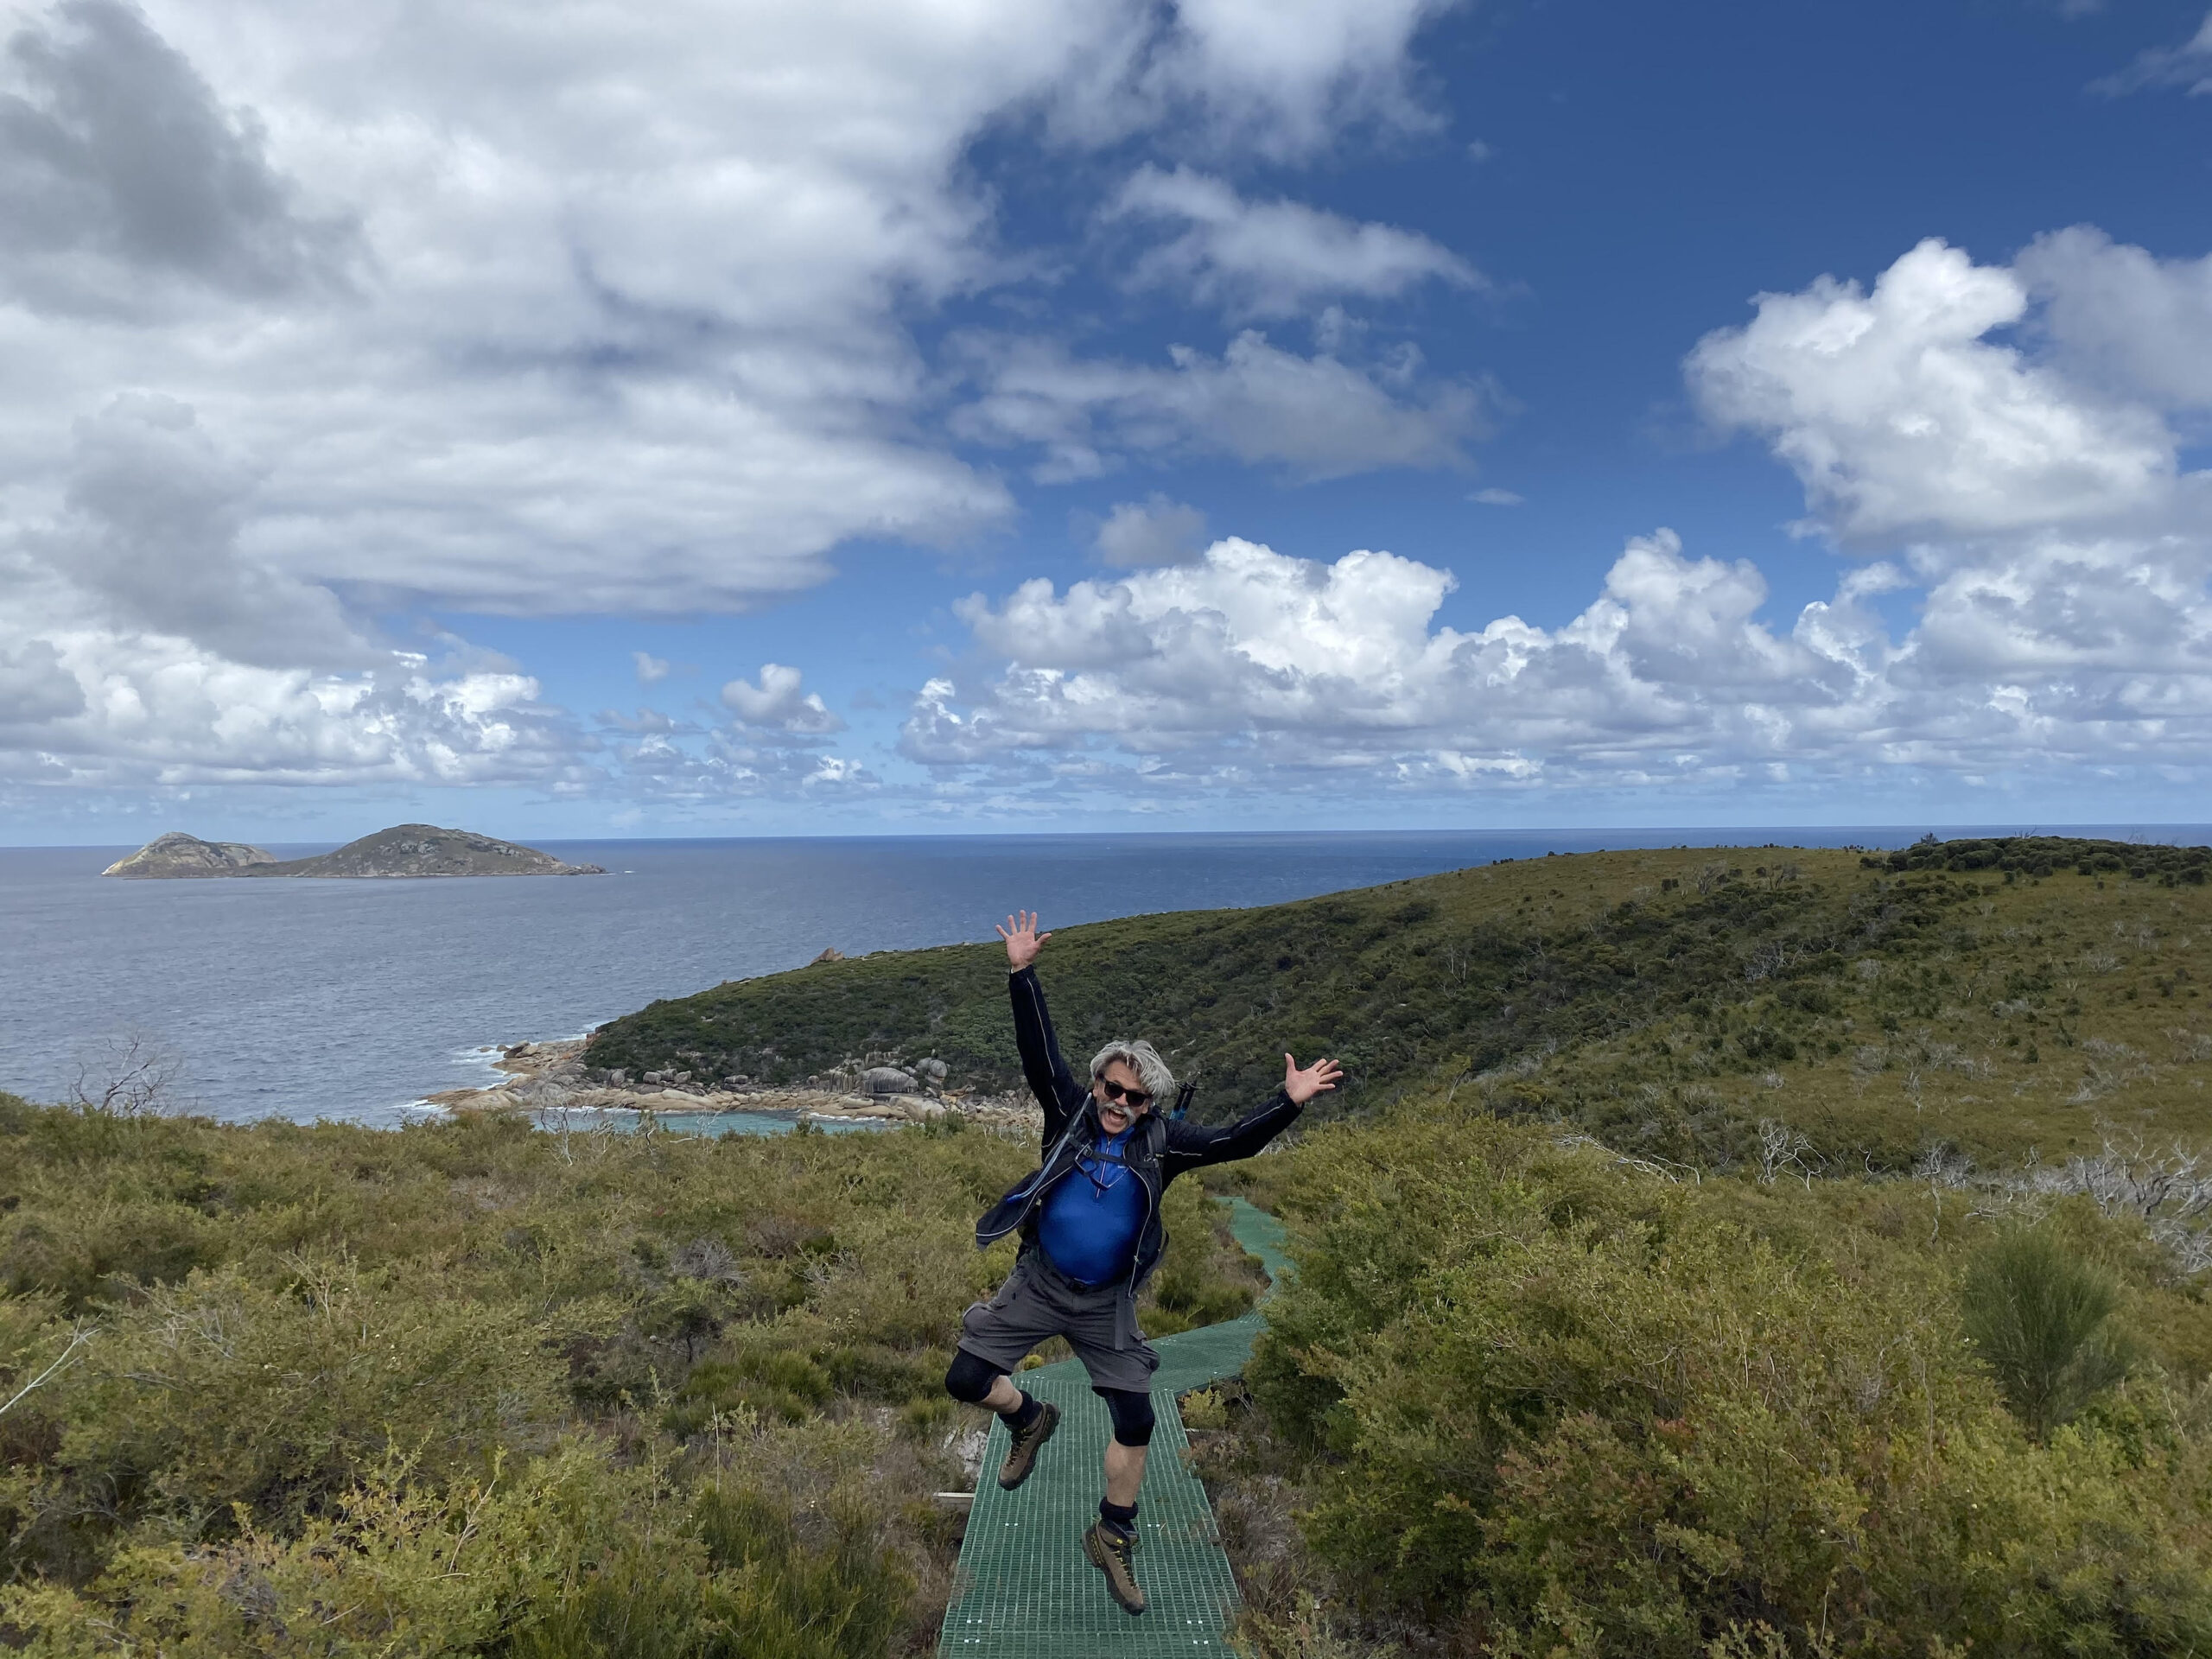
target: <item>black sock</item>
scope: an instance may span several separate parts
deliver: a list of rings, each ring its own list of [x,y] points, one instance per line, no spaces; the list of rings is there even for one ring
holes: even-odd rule
[[[998,1414],[1011,1429],[1017,1432],[1026,1430],[1034,1421],[1041,1408],[1038,1402],[1024,1391],[1020,1392],[1021,1404],[1013,1411]]]
[[[1108,1528],[1126,1535],[1134,1534],[1138,1509],[1137,1504],[1118,1505],[1103,1497],[1098,1507],[1102,1520]]]

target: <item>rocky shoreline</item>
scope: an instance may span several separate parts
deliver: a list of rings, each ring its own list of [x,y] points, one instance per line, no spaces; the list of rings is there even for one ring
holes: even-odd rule
[[[824,1122],[925,1123],[955,1116],[979,1127],[1041,1134],[1042,1113],[1026,1095],[988,1096],[935,1088],[932,1081],[886,1067],[862,1073],[856,1090],[745,1084],[709,1086],[679,1071],[670,1077],[652,1071],[633,1084],[619,1071],[594,1077],[583,1062],[584,1039],[500,1045],[492,1063],[503,1079],[485,1088],[448,1090],[424,1096],[424,1103],[456,1114],[575,1112],[614,1114],[668,1114],[760,1113]]]

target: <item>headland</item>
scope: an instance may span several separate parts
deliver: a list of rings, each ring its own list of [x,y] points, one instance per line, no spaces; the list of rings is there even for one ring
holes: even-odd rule
[[[772,1085],[745,1079],[705,1081],[683,1067],[647,1071],[634,1080],[621,1067],[594,1073],[585,1062],[585,1038],[502,1045],[492,1063],[502,1080],[487,1087],[443,1090],[424,1096],[424,1103],[455,1115],[518,1113],[541,1116],[548,1113],[702,1115],[741,1112],[796,1116],[804,1121],[926,1123],[957,1116],[977,1126],[1033,1130],[1041,1128],[1041,1112],[1026,1095],[982,1095],[971,1090],[944,1090],[926,1070],[918,1075],[894,1067],[871,1068],[856,1077],[809,1078],[798,1084]]]

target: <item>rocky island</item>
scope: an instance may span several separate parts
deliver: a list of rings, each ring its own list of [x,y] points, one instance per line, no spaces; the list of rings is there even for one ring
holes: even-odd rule
[[[181,832],[168,832],[156,838],[137,852],[107,868],[102,874],[106,876],[141,879],[200,879],[238,874],[249,867],[277,864],[275,855],[261,849],[238,843],[207,842]]]
[[[304,859],[281,861],[264,849],[237,843],[209,842],[181,832],[166,833],[101,873],[105,876],[136,879],[283,876],[327,879],[359,879],[497,875],[574,875],[606,874],[596,865],[571,865],[535,849],[464,830],[405,823],[362,837],[329,853]]]

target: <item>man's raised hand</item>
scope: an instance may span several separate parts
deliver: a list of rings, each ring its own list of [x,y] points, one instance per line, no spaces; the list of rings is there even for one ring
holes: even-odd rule
[[[1010,971],[1018,972],[1033,963],[1042,945],[1051,936],[1049,932],[1039,932],[1037,912],[1021,912],[1007,918],[1006,924],[996,929],[1005,944]]]
[[[1332,1059],[1324,1058],[1302,1070],[1298,1068],[1292,1054],[1285,1052],[1286,1075],[1283,1085],[1284,1091],[1293,1103],[1302,1106],[1319,1092],[1333,1090],[1342,1074],[1341,1067]]]

